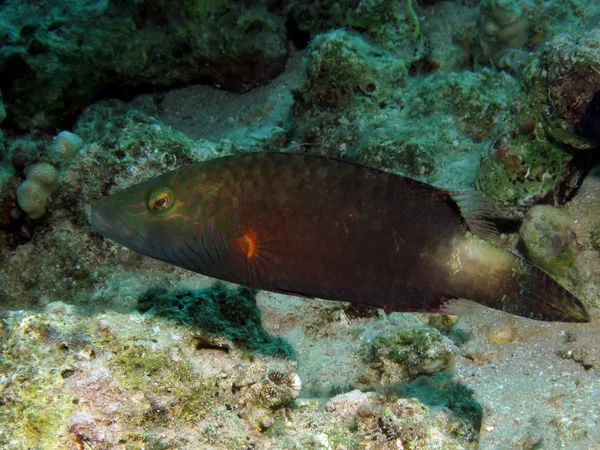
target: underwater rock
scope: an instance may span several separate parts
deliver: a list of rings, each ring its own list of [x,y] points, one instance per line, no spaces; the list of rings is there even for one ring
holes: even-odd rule
[[[406,85],[407,72],[403,60],[394,56],[385,50],[367,42],[360,35],[342,30],[336,30],[318,36],[312,41],[308,64],[308,81],[295,92],[296,108],[301,110],[316,107],[326,109],[342,109],[350,106],[356,97],[364,97],[378,99],[391,98],[395,89]]]
[[[447,333],[451,331],[454,326],[456,325],[460,318],[459,316],[444,314],[415,313],[422,322],[430,327],[432,327],[443,333]]]
[[[543,129],[552,139],[573,149],[590,149],[598,147],[598,143],[577,134],[577,127],[593,97],[600,87],[600,30],[596,28],[591,30],[558,35],[544,46],[529,62],[522,73],[521,82],[524,88],[530,92],[530,101],[535,112],[535,117],[541,121]]]
[[[81,309],[78,314],[31,314],[20,312],[3,314],[0,328],[0,347],[4,355],[0,380],[2,387],[0,417],[4,425],[0,443],[19,447],[72,448],[83,445],[95,448],[118,448],[128,443],[134,445],[141,440],[148,445],[168,445],[178,448],[201,448],[211,449],[238,448],[250,438],[240,411],[247,415],[254,409],[262,408],[257,395],[266,391],[257,388],[270,373],[268,368],[275,367],[283,373],[294,373],[294,364],[285,360],[257,358],[251,363],[241,351],[233,349],[227,354],[213,350],[196,348],[194,338],[196,331],[193,327],[180,327],[158,318],[114,314],[87,315]],[[7,382],[19,378],[19,383]]]
[[[19,187],[16,193],[19,206],[31,219],[40,219],[46,212],[47,202],[49,198],[59,187],[59,173],[52,165],[44,163],[40,163],[29,167],[25,171],[26,179]]]
[[[406,448],[423,450],[434,449],[460,449],[471,448],[477,443],[479,430],[477,425],[481,423],[481,408],[472,398],[472,392],[465,388],[461,388],[441,379],[430,382],[420,380],[413,384],[406,385],[397,391],[392,390],[379,394],[357,390],[338,395],[328,400],[326,407],[328,412],[333,416],[352,423],[356,428],[356,435],[373,444],[365,447],[360,446],[354,448],[381,449],[389,449]],[[472,410],[473,415],[464,414]]]
[[[50,305],[46,313],[11,312],[2,314],[0,324],[0,349],[4,355],[0,377],[2,406],[0,412],[3,428],[0,444],[20,447],[65,448],[90,447],[104,449],[143,445],[191,449],[221,450],[252,447],[285,450],[292,448],[355,448],[366,449],[403,448],[443,450],[471,448],[478,439],[471,431],[476,421],[476,406],[470,392],[447,380],[419,381],[396,392],[366,393],[355,391],[335,397],[325,405],[318,399],[303,399],[293,402],[299,392],[294,362],[247,353],[231,345],[229,352],[196,346],[197,329],[193,326],[181,326],[158,316],[114,313],[89,314],[88,310]]]
[[[423,374],[430,374],[446,370],[451,366],[458,348],[435,328],[410,328],[389,336],[381,336],[372,343],[366,344],[363,350],[364,357],[369,361],[372,368],[378,375],[380,382],[387,384],[409,380]]]
[[[465,71],[449,74],[440,72],[428,77],[406,77],[402,62],[368,44],[354,34],[338,31],[315,38],[314,52],[309,55],[308,81],[294,91],[295,141],[288,148],[293,151],[316,153],[343,158],[381,169],[408,176],[436,185],[456,189],[471,189],[476,177],[475,171],[480,157],[486,150],[497,125],[506,121],[512,96],[517,94],[519,86],[517,81],[506,74],[486,69],[478,73]],[[372,81],[374,90],[360,88],[366,79]]]
[[[26,135],[7,142],[6,160],[19,172],[24,172],[25,168],[39,162],[49,162],[47,161],[43,161],[46,149],[46,141],[36,139],[34,136]]]
[[[0,295],[4,300],[0,306],[12,305],[18,309],[45,305],[51,301],[65,299],[72,303],[83,302],[98,308],[113,307],[119,310],[132,310],[138,297],[150,286],[184,278],[183,271],[140,259],[99,239],[90,229],[88,219],[90,206],[109,190],[118,190],[132,183],[158,174],[180,165],[207,158],[217,153],[215,144],[205,140],[193,141],[181,133],[137,111],[131,111],[122,102],[114,101],[100,104],[88,109],[80,119],[76,132],[85,142],[75,157],[62,162],[60,169],[60,189],[52,195],[52,214],[46,214],[43,222],[28,226],[22,218],[12,219],[12,210],[20,211],[12,200],[19,178],[14,176],[14,169],[9,168],[5,189],[7,201],[3,202],[2,230],[12,234],[3,233],[0,242],[0,259],[7,262],[1,266],[8,283],[0,283]],[[9,144],[13,167],[23,170],[23,166],[49,160],[49,142],[23,137]]]
[[[575,130],[579,135],[594,141],[600,143],[600,89],[594,95],[587,107],[583,116],[579,120],[576,126]]]
[[[411,0],[370,0],[358,2],[351,0],[291,0],[289,8],[291,17],[299,29],[313,37],[330,32],[331,30],[343,28],[362,32],[375,42],[401,58],[411,61],[417,60],[425,51],[421,37],[420,22],[418,12],[418,2]]]
[[[569,271],[574,262],[576,253],[578,249],[577,237],[574,231],[574,220],[566,213],[555,207],[546,205],[535,205],[526,215],[519,231],[520,236],[527,250],[527,254],[535,264],[554,276],[562,276]]]
[[[472,50],[475,31],[479,11],[470,5],[460,4],[456,2],[440,1],[435,0],[427,3],[436,3],[426,9],[427,19],[421,22],[421,31],[427,43],[427,51],[422,60],[415,62],[412,68],[425,73],[432,73],[438,71],[456,71],[472,67]],[[424,0],[417,0],[420,7],[425,5]]]
[[[483,157],[478,168],[476,186],[499,206],[506,209],[517,209],[531,206],[537,201],[551,197],[558,191],[560,186],[571,176],[571,167],[572,155],[566,152],[560,147],[542,137],[538,137],[536,132],[523,131],[519,134],[511,133],[510,121],[507,127],[509,132],[501,136],[493,142],[490,153]]]
[[[287,56],[286,31],[281,6],[267,1],[242,2],[191,0],[175,5],[167,0],[149,1],[124,0],[97,3],[75,2],[63,8],[44,3],[40,5],[29,2],[0,2],[0,45],[4,50],[0,55],[0,73],[6,105],[10,108],[10,125],[17,128],[69,128],[76,115],[93,100],[109,95],[127,98],[156,86],[168,87],[195,82],[209,82],[231,90],[244,91],[271,80],[283,70]]]

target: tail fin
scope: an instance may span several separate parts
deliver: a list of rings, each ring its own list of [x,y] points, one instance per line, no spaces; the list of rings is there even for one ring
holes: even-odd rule
[[[590,322],[590,317],[581,301],[559,284],[546,273],[527,261],[515,255],[518,260],[518,269],[514,271],[515,282],[518,286],[518,292],[509,294],[503,295],[501,303],[492,307],[513,314],[537,320],[567,322]]]

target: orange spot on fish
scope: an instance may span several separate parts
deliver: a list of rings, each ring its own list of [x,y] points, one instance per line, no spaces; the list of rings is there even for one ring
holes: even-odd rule
[[[258,240],[256,232],[252,228],[248,228],[243,234],[236,239],[239,246],[241,250],[245,253],[248,258],[252,258],[256,255],[258,248]]]

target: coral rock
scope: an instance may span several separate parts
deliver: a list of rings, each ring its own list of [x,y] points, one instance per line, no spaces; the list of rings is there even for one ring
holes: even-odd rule
[[[519,231],[521,238],[527,249],[528,256],[540,267],[555,276],[562,277],[574,263],[577,247],[577,238],[573,230],[574,222],[569,215],[557,208],[546,205],[537,205],[529,211]]]

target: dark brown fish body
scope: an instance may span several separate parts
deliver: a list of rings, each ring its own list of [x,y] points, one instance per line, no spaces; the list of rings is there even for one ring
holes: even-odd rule
[[[183,168],[133,187],[99,202],[92,215],[92,224],[100,231],[121,243],[149,255],[213,277],[262,289],[334,300],[340,300],[396,311],[456,312],[454,299],[470,299],[490,307],[528,317],[545,320],[585,321],[588,317],[579,301],[543,272],[521,258],[474,237],[450,192],[410,179],[327,157],[279,153],[260,153],[227,157]],[[149,193],[158,186],[168,186],[177,198],[172,210],[160,217],[152,216],[140,227],[134,220],[126,218],[113,206],[124,198],[134,198],[132,205],[148,203]],[[116,226],[109,214],[119,214],[119,219],[144,239],[145,244],[133,244],[110,228]],[[170,244],[152,242],[165,239],[167,233]]]

